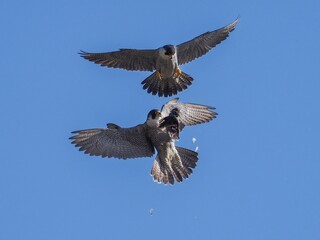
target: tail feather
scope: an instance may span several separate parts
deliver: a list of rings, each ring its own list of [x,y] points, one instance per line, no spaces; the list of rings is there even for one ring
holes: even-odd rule
[[[148,83],[148,87],[147,91],[148,93],[152,93],[152,95],[154,90],[159,88],[158,84],[159,85],[160,84],[156,81],[151,81]]]
[[[153,176],[154,180],[158,182],[159,183],[164,182],[162,183],[167,184],[169,183],[173,185],[174,183],[174,177],[169,168],[160,162],[158,155],[157,154],[156,160],[155,160],[151,170],[151,175]]]
[[[151,89],[149,90],[152,90],[152,95],[157,95],[157,92],[160,86],[160,81],[153,81],[154,83],[153,87],[151,87],[147,90]]]
[[[188,171],[189,173],[188,168],[186,168],[181,164],[177,164],[173,163],[172,166],[172,168],[174,172],[177,177],[176,180],[179,182],[184,181],[182,180],[188,178]]]
[[[184,88],[183,88],[181,83],[178,81],[176,87],[177,92],[179,92],[183,91]]]
[[[153,95],[157,95],[157,93],[159,97],[166,96],[164,97],[175,95],[179,92],[180,92],[186,89],[190,86],[192,85],[193,78],[187,74],[183,72],[182,71],[180,77],[175,77],[159,79],[157,76],[156,72],[155,72],[152,74],[143,81],[140,83],[143,85],[143,89],[152,94]]]
[[[159,154],[157,155],[151,170],[151,174],[155,182],[167,184],[170,183],[172,186],[174,183],[174,181],[181,182],[189,177],[189,175],[193,173],[192,168],[196,168],[196,163],[198,160],[198,153],[181,147],[176,147],[177,153],[169,159],[160,159]]]
[[[176,181],[178,182],[182,182],[183,181],[183,177],[182,177],[181,173],[178,168],[174,167],[172,170],[173,173]]]
[[[180,81],[183,82],[185,87],[188,88],[186,87],[192,84],[192,80],[194,80],[188,75],[183,72],[182,72],[180,77]]]
[[[191,150],[176,146],[176,148],[180,156],[182,162],[184,166],[188,167],[188,168],[195,168],[197,166],[196,163],[198,160],[198,153]],[[192,173],[192,170],[190,169],[191,171]]]
[[[169,81],[164,81],[162,85],[163,85],[163,96],[166,97],[168,96],[168,93],[170,89],[169,86]],[[161,87],[161,83],[160,81],[160,85]]]

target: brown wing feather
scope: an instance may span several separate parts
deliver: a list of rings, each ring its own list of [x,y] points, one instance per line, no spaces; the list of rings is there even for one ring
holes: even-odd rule
[[[134,70],[143,71],[151,71],[155,70],[156,58],[157,50],[147,50],[125,49],[120,49],[119,51],[100,53],[91,53],[83,51],[80,52],[81,57],[88,60],[100,65],[113,68],[117,68],[134,71]]]
[[[178,61],[179,65],[187,63],[205,54],[228,37],[230,32],[234,30],[235,26],[238,22],[238,18],[236,20],[227,26],[224,27],[216,30],[215,31],[207,32],[199,36],[198,36],[191,40],[181,44],[177,46],[177,53]]]
[[[79,151],[85,151],[86,154],[90,154],[92,156],[113,157],[122,159],[144,157],[148,157],[154,155],[154,148],[150,141],[146,138],[146,126],[142,125],[138,125],[138,126],[130,128],[100,128],[84,130],[80,130],[72,132],[75,135],[71,137],[72,142],[76,147],[80,147]]]

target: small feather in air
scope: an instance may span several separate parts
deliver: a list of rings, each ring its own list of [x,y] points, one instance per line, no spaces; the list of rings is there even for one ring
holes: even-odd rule
[[[197,146],[196,145],[195,152],[198,152],[199,147]]]
[[[194,143],[196,142],[196,138],[194,136],[192,139],[193,144]]]
[[[150,216],[153,216],[154,212],[154,209],[152,207],[149,211]]]

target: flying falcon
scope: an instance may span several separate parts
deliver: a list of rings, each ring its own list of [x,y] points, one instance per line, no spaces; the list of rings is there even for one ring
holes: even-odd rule
[[[185,103],[178,102],[178,97],[163,105],[161,111],[157,110],[152,110],[148,113],[147,120],[142,124],[129,128],[123,128],[113,123],[108,123],[106,128],[99,128],[84,130],[80,130],[72,132],[73,136],[70,138],[75,146],[80,148],[79,150],[91,156],[113,157],[123,159],[146,157],[150,157],[154,155],[156,148],[157,154],[151,170],[151,174],[155,182],[167,184],[169,183],[173,185],[174,181],[181,182],[189,176],[192,172],[192,168],[195,168],[198,160],[198,153],[181,147],[175,146],[175,140],[179,138],[179,134],[185,126],[189,126],[198,124],[208,122],[215,118],[217,114],[213,111],[215,108],[199,104]]]
[[[236,19],[235,21],[228,25],[217,30],[204,33],[196,37],[191,40],[178,45],[166,45],[157,49],[138,50],[136,49],[122,49],[113,52],[97,53],[91,53],[83,51],[80,52],[81,57],[100,65],[108,67],[117,68],[134,71],[155,71],[143,81],[142,80],[143,89],[147,89],[147,92],[160,97],[165,96],[165,97],[175,95],[187,88],[192,84],[193,78],[180,70],[179,65],[185,64],[205,54],[218,44],[225,40],[234,29],[239,19]]]

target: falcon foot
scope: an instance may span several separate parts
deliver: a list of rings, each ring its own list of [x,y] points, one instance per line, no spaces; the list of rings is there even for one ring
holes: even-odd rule
[[[157,78],[161,80],[162,78],[160,71],[157,71],[156,74]]]
[[[178,67],[176,67],[175,72],[175,77],[179,77],[178,78],[181,76],[182,72],[180,68]]]

